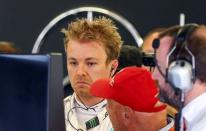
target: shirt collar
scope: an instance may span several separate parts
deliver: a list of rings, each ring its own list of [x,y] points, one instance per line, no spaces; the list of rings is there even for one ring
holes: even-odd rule
[[[89,111],[91,114],[91,112],[95,112],[95,114],[102,111],[103,110],[104,110],[107,103],[106,99],[105,99],[102,101],[90,107],[86,107],[82,102],[77,99],[77,96],[74,92],[74,101],[73,106],[75,106],[82,107],[82,108],[81,108],[77,108],[81,110],[83,107],[85,109],[82,110],[86,111]],[[86,109],[88,110],[83,110]]]
[[[162,128],[158,131],[168,131],[172,128],[174,127],[174,119],[172,117],[168,117],[167,119],[168,123],[165,127]]]
[[[206,104],[204,104],[206,99],[206,93],[203,93],[203,94],[199,96],[190,102],[184,107],[182,111],[182,115],[185,119],[188,125],[194,121],[198,120],[199,117],[201,117],[201,113],[199,113],[203,111],[202,110],[206,108]]]

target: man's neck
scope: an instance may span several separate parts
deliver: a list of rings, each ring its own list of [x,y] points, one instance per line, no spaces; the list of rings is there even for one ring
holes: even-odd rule
[[[85,106],[87,107],[91,107],[103,101],[104,99],[103,98],[95,97],[86,98],[82,97],[76,96],[76,99],[80,102]]]
[[[186,93],[185,94],[185,100],[184,105],[186,105],[193,100],[202,94],[206,92],[206,84],[201,82],[198,80],[196,80],[191,90]]]

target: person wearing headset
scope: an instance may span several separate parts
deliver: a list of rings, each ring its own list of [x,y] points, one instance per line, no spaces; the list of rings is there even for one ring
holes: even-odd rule
[[[117,29],[112,20],[104,17],[94,18],[93,20],[84,18],[75,20],[69,24],[67,29],[63,29],[62,31],[65,35],[64,43],[67,57],[67,66],[69,79],[72,87],[74,91],[73,95],[69,96],[64,99],[65,107],[65,111],[66,131],[85,131],[87,130],[92,131],[111,131],[112,127],[106,108],[107,101],[105,99],[93,96],[89,90],[92,83],[96,80],[102,78],[108,78],[112,76],[115,72],[117,68],[118,64],[118,58],[120,51],[122,41]]]
[[[156,86],[156,82],[153,80],[150,72],[144,68],[134,66],[130,66],[124,68],[114,75],[114,77],[109,79],[110,78],[104,79],[100,79],[94,82],[91,86],[91,93],[96,96],[106,98],[108,102],[107,108],[114,130],[115,131],[173,131],[174,122],[172,118],[167,118],[166,105],[158,100],[158,89]]]
[[[143,60],[144,62],[145,58],[149,58],[150,56],[150,60],[153,59],[154,55],[154,51],[153,47],[152,43],[153,45],[154,40],[158,38],[160,33],[167,29],[168,28],[162,27],[158,27],[160,28],[155,28],[151,30],[151,31],[146,34],[146,36],[145,36],[143,41],[144,41],[141,47],[141,51],[143,52]],[[167,107],[167,111],[168,115],[174,118],[176,113],[177,113],[177,110],[173,107],[169,105]],[[144,63],[146,64],[142,67],[144,67],[151,71],[152,72],[154,68],[155,64],[155,62],[154,61],[150,61],[151,64]]]
[[[171,27],[159,34],[160,44],[156,51],[156,65],[155,69],[153,73],[153,78],[157,80],[160,88],[160,94],[165,101],[174,106],[182,113],[178,116],[180,120],[175,123],[175,125],[180,125],[176,127],[177,130],[186,131],[206,131],[206,102],[205,104],[206,96],[206,69],[205,71],[206,63],[206,57],[204,57],[206,54],[206,26],[193,24],[189,24],[182,27],[176,26]]]

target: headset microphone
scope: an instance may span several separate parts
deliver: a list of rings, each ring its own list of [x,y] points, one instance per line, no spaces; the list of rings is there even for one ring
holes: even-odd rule
[[[158,49],[160,44],[160,40],[158,39],[154,39],[152,44],[153,50],[154,48],[156,52],[156,49]]]
[[[159,48],[160,44],[160,40],[158,39],[154,39],[152,45],[152,46],[154,50],[154,58],[155,64],[158,70],[161,75],[170,86],[175,89],[175,94],[178,95],[180,91],[179,89],[175,87],[175,86],[172,82],[167,80],[167,74],[165,75],[160,68],[160,67],[157,60],[156,54],[156,50]]]
[[[166,80],[167,79],[165,74],[164,74],[160,68],[160,67],[157,60],[156,53],[157,49],[158,49],[160,44],[160,40],[158,39],[154,39],[152,45],[152,46],[154,50],[154,58],[156,66],[162,77]]]
[[[158,70],[163,78],[167,78],[166,77],[160,68],[158,63],[156,55],[156,51],[159,47],[160,43],[160,40],[158,39],[154,39],[152,45],[152,46],[154,49],[154,58],[155,64]]]
[[[112,65],[111,68],[110,73],[110,77],[114,77],[112,76],[114,75],[116,70],[115,69],[114,65]]]

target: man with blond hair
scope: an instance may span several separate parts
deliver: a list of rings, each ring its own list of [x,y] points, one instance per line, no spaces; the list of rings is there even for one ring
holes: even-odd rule
[[[88,130],[93,131],[112,131],[112,126],[105,107],[106,107],[107,102],[105,99],[93,96],[90,92],[90,85],[96,80],[102,78],[108,78],[112,76],[116,70],[118,65],[118,58],[122,42],[121,38],[118,32],[116,27],[111,20],[104,17],[94,18],[93,20],[85,19],[79,19],[69,24],[68,28],[61,31],[65,34],[64,42],[67,58],[67,66],[69,78],[72,87],[74,91],[73,95],[69,96],[64,100],[65,104],[65,113],[66,127],[67,131],[84,131]]]

